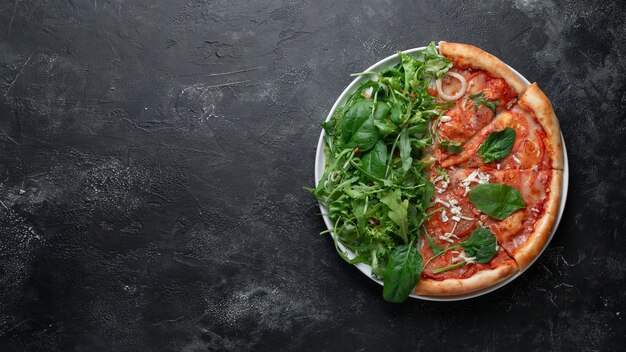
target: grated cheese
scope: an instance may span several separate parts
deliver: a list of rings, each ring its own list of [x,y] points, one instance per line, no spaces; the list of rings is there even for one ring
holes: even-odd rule
[[[451,117],[447,115],[442,115],[440,119],[441,124],[442,123],[445,123],[453,119],[451,118],[453,117]]]

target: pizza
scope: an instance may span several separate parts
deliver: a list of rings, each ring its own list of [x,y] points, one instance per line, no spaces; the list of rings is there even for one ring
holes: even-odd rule
[[[543,250],[555,225],[560,203],[563,178],[563,149],[559,124],[550,101],[535,82],[527,86],[510,67],[494,56],[474,46],[441,41],[436,49],[434,42],[415,56],[399,53],[400,63],[377,72],[367,71],[357,75],[375,75],[374,79],[367,80],[348,96],[340,107],[335,106],[323,126],[326,163],[323,174],[311,192],[320,202],[339,255],[351,264],[364,263],[371,266],[372,277],[383,280],[383,296],[388,301],[401,302],[410,294],[437,296],[461,295],[488,288],[527,268]]]
[[[496,236],[497,253],[488,263],[477,263],[474,258],[469,258],[460,247],[448,251],[430,261],[424,268],[421,279],[416,286],[415,293],[426,295],[455,295],[468,293],[491,286],[526,268],[539,255],[547,241],[556,220],[561,193],[563,159],[559,124],[549,100],[536,83],[526,87],[512,70],[497,58],[476,47],[464,44],[439,42],[440,52],[454,64],[437,89],[437,98],[446,101],[454,101],[455,105],[444,114],[435,127],[441,140],[457,142],[460,150],[457,154],[433,145],[435,162],[434,167],[447,173],[447,180],[433,172],[431,178],[436,188],[435,204],[430,210],[440,209],[426,222],[426,229],[438,248],[452,247],[465,240],[477,229],[488,229]],[[469,194],[474,186],[488,183],[508,185],[519,191],[526,207],[515,211],[503,219],[495,219],[483,213],[471,203]],[[485,160],[478,151],[492,133],[509,128],[516,134],[508,155],[496,160]],[[434,256],[427,241],[421,241],[420,252],[426,262]],[[449,267],[462,260],[469,264],[434,274],[432,268]],[[476,94],[489,102],[476,107]]]

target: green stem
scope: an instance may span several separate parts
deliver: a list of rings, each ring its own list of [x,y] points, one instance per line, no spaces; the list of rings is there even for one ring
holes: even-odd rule
[[[435,255],[429,259],[427,261],[424,265],[425,268],[428,264],[429,264],[431,260],[439,256],[440,256],[448,251],[453,249],[458,248],[462,245],[461,244],[457,244],[449,247],[439,253]]]
[[[450,270],[451,270],[466,264],[466,261],[464,261],[448,266],[433,270],[432,272],[435,274],[436,274]]]

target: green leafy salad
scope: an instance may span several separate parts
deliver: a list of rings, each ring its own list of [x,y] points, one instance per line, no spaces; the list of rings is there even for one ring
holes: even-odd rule
[[[365,263],[371,266],[373,277],[384,280],[383,296],[386,301],[402,302],[412,293],[426,264],[417,248],[419,237],[427,241],[433,251],[434,258],[453,248],[461,247],[480,263],[488,263],[496,252],[496,239],[488,229],[479,228],[465,241],[445,249],[436,245],[423,226],[432,214],[426,211],[433,205],[434,187],[428,176],[432,163],[425,151],[435,142],[441,147],[457,153],[461,150],[460,144],[449,141],[442,141],[432,127],[455,102],[439,102],[427,91],[452,67],[452,63],[437,52],[435,44],[431,43],[426,49],[414,55],[399,53],[400,63],[377,72],[366,72],[355,74],[368,76],[368,80],[360,85],[347,99],[346,104],[337,109],[331,119],[323,123],[326,161],[324,173],[315,189],[309,189],[318,200],[325,205],[335,238],[335,246],[340,256],[350,264]],[[498,159],[511,148],[495,140],[485,150],[494,159]],[[508,198],[513,202],[500,216],[519,207],[516,195],[512,194]],[[487,203],[498,194],[482,196],[480,192],[475,192],[474,197]],[[466,264],[462,261],[452,266],[435,269],[439,273]],[[339,242],[355,255],[349,256],[339,248]],[[438,169],[438,173],[447,178],[446,170]],[[474,96],[478,101],[483,96]]]

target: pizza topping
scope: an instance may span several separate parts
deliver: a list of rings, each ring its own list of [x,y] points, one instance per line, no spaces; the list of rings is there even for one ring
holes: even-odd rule
[[[465,187],[465,191],[463,195],[465,198],[467,195],[471,190],[469,186],[474,182],[480,184],[485,184],[489,183],[490,179],[491,176],[482,172],[479,170],[474,170],[468,177],[460,182],[461,186]]]
[[[517,155],[512,155],[512,159],[518,164],[521,164],[521,160],[520,159],[515,156]]]
[[[459,240],[458,236],[455,235],[454,232],[455,231],[458,224],[458,222],[455,222],[451,231],[449,232],[444,233],[443,235],[439,236],[439,239],[445,241],[452,243],[455,241],[453,239]]]
[[[476,262],[476,257],[468,257],[465,252],[465,251],[460,252],[454,251],[451,252],[457,252],[458,254],[456,257],[452,257],[451,261],[452,263],[456,263],[462,261],[466,264],[475,264]]]
[[[450,207],[450,203],[444,201],[439,198],[435,198],[434,201],[435,203],[439,203],[447,207]]]
[[[445,140],[440,143],[439,148],[445,150],[449,151],[454,154],[458,154],[462,152],[462,148],[460,143],[449,140]]]
[[[458,254],[456,261],[453,257],[451,260],[453,264],[448,266],[432,270],[433,274],[437,274],[457,268],[463,265],[478,263],[484,264],[490,262],[497,252],[497,242],[495,236],[489,229],[482,227],[477,227],[472,233],[468,239],[460,243],[451,246],[439,253],[434,255],[426,262],[425,266],[434,258],[446,252],[460,247],[464,251]]]
[[[504,184],[492,183],[479,185],[473,188],[470,193],[470,200],[474,206],[484,213],[498,220],[503,220],[517,210],[527,208],[519,191],[511,186]]]
[[[514,129],[506,126],[503,130],[491,132],[480,146],[477,153],[481,156],[484,163],[488,163],[504,159],[511,151],[515,141],[516,133]]]
[[[447,216],[446,211],[447,210],[443,209],[440,215],[441,221],[445,223],[446,222],[450,219]]]
[[[439,121],[441,122],[439,123],[444,123],[448,122],[452,120],[452,117],[451,117],[447,115],[442,115]]]
[[[442,88],[442,78],[436,79],[436,85],[437,91],[439,95],[443,100],[450,101],[455,101],[462,97],[466,93],[467,87],[467,82],[465,78],[460,74],[452,71],[447,72],[447,77],[453,77],[457,79],[461,84],[460,88],[455,94],[451,95],[444,92]]]
[[[496,100],[497,101],[490,101],[485,99],[485,94],[482,92],[477,94],[473,94],[469,96],[473,101],[474,102],[475,110],[478,110],[479,106],[483,105],[487,107],[493,111],[495,114],[496,110],[496,109],[500,102]]]

